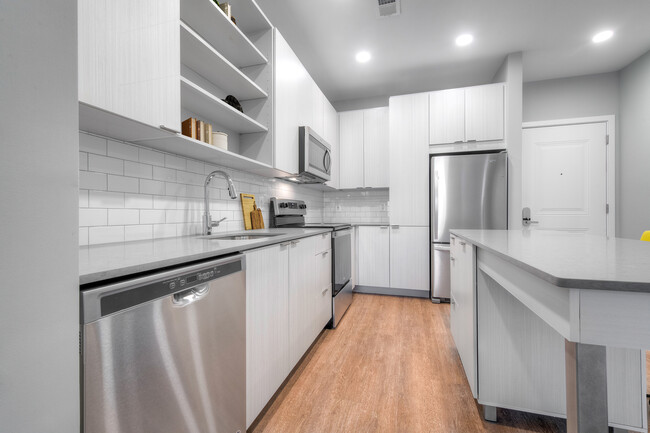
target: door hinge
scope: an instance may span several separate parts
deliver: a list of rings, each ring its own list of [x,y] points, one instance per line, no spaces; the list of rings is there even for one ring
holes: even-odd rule
[[[608,133],[606,136],[606,145],[609,145],[610,139],[610,137]]]
[[[606,213],[609,214],[609,204],[606,204]]]

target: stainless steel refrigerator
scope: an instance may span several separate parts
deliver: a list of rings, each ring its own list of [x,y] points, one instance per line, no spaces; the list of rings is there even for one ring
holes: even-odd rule
[[[450,296],[450,229],[507,229],[507,155],[505,151],[500,152],[445,155],[432,156],[430,163],[431,201],[431,300],[447,300]]]

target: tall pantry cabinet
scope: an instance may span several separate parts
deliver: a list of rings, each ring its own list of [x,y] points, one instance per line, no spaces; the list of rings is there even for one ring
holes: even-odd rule
[[[420,291],[423,297],[429,290],[429,157],[428,149],[429,129],[429,100],[428,93],[422,93],[391,97],[389,101],[390,211],[390,287],[397,289],[408,289]]]

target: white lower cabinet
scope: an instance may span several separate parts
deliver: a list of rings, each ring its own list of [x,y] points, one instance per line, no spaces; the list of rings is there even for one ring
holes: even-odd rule
[[[246,343],[247,400],[246,415],[248,428],[266,405],[285,379],[331,318],[331,235],[327,233],[300,239],[252,251],[246,252],[246,288],[247,292],[246,309],[247,320]]]
[[[289,359],[289,272],[289,246],[276,245],[246,253],[246,316],[247,326],[246,356],[247,362],[246,369],[247,379],[246,400],[247,428],[251,424],[291,371]]]
[[[362,286],[385,287],[390,287],[389,269],[390,265],[390,236],[389,225],[384,226],[358,226],[358,277],[357,284]]]
[[[429,227],[399,226],[392,225],[390,231],[390,287],[396,289],[405,289],[425,291],[428,293],[430,287],[429,283],[430,271],[430,254]]]
[[[475,250],[474,246],[452,235],[450,239],[450,272],[451,276],[450,323],[451,333],[458,351],[460,358],[474,398],[478,398],[477,373],[477,345],[475,285]]]

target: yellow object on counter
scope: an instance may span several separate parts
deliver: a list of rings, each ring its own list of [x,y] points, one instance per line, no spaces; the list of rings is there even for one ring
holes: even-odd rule
[[[645,231],[642,235],[640,240],[643,241],[649,241],[650,243],[650,231]]]

